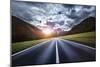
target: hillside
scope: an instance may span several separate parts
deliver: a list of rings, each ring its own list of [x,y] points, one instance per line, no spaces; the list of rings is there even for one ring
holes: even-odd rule
[[[90,17],[88,18],[87,18],[84,20],[79,24],[73,27],[71,31],[65,33],[68,34],[73,34],[86,32],[95,31],[96,27],[96,21],[94,17]]]
[[[12,16],[12,42],[16,42],[29,40],[41,38],[43,37],[43,35],[41,31],[41,30],[36,27],[32,25],[27,23],[28,22],[25,22],[22,20],[14,16]]]

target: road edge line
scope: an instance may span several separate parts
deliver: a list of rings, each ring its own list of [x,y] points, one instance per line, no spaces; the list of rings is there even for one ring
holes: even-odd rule
[[[75,43],[81,46],[82,46],[95,50],[97,49],[83,44],[72,41],[68,40],[60,39],[67,42],[68,41]]]
[[[16,53],[15,53],[10,56],[14,56],[26,51],[32,48],[40,45],[42,43],[40,43],[36,45],[25,49]],[[44,43],[49,42],[47,41],[45,42],[41,42]]]

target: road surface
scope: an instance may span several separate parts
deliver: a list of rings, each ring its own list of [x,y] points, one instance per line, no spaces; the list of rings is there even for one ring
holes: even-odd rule
[[[85,45],[70,41],[56,38],[53,39],[48,41],[46,41],[41,43],[36,45],[37,46],[33,46],[29,48],[17,53],[12,55],[12,65],[15,66],[20,66],[33,65],[48,64],[54,64],[65,63],[80,62],[91,61],[95,61],[95,57],[96,53],[94,52],[96,52],[95,48],[90,47],[86,46]]]

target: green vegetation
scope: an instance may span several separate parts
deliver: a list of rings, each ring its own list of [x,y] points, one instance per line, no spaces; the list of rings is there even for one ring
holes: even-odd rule
[[[23,50],[30,47],[42,42],[47,40],[49,39],[42,39],[40,40],[36,40],[28,41],[20,42],[12,43],[12,54],[14,54],[15,53]]]
[[[95,41],[96,37],[95,35],[97,34],[94,32],[85,32],[87,33],[82,33],[70,35],[65,36],[61,37],[60,38],[73,41],[77,42],[82,43],[95,48],[95,43],[96,39]]]

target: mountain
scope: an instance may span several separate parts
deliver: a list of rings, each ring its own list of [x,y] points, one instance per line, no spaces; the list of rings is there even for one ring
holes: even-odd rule
[[[18,18],[14,16],[13,15],[11,21],[12,19],[12,42],[16,42],[29,40],[42,38],[43,36],[43,34],[41,30],[34,26]]]
[[[79,24],[73,27],[71,31],[65,32],[67,34],[73,34],[86,32],[95,31],[96,29],[96,18],[94,17],[89,17],[84,20]]]

